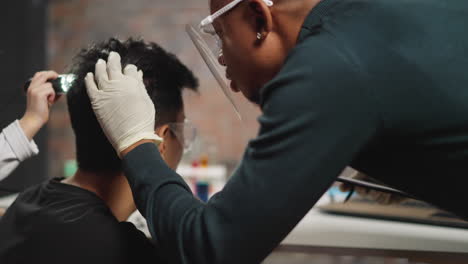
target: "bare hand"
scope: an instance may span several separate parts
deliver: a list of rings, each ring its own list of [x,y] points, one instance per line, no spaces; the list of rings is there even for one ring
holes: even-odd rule
[[[60,97],[56,95],[51,83],[47,81],[58,78],[58,74],[53,71],[43,71],[35,74],[27,91],[27,106],[26,111],[20,122],[21,126],[29,140],[31,140],[44,124],[49,120],[50,108]]]

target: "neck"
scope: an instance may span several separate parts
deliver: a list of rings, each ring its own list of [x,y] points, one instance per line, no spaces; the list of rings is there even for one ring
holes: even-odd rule
[[[291,49],[297,44],[297,40],[299,36],[301,28],[306,18],[312,10],[321,0],[293,0],[295,1],[287,0],[288,1],[280,0],[282,1],[275,2],[274,11],[276,14],[278,28],[278,32],[284,40],[284,44],[287,49]]]
[[[123,174],[124,173],[96,173],[79,170],[74,176],[63,181],[63,183],[68,184],[82,188],[92,192],[102,199],[111,210],[115,217],[120,221],[126,221],[129,217],[136,209],[133,199],[131,190],[127,180]]]

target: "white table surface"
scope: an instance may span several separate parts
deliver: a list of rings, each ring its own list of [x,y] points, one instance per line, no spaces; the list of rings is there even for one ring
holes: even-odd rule
[[[344,216],[323,213],[316,209],[312,209],[296,227],[286,238],[281,244],[285,245],[327,247],[338,247],[368,249],[393,250],[424,251],[437,252],[468,253],[468,230],[466,229],[443,227],[420,224],[381,220],[367,218]]]

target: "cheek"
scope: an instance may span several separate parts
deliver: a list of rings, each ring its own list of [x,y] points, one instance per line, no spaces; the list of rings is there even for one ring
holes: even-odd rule
[[[172,147],[170,151],[171,166],[172,166],[174,170],[178,165],[182,157],[183,153],[183,149],[178,141],[177,142],[173,142]]]
[[[223,53],[226,59],[226,63],[229,68],[237,68],[241,69],[246,67],[250,58],[249,54],[253,53],[253,42],[250,41],[248,36],[242,32],[237,31],[228,29],[222,37]]]
[[[242,43],[236,44],[232,41],[226,41],[223,50],[223,54],[226,65],[230,72],[232,78],[237,81],[244,81],[251,73],[255,71],[255,62],[251,60],[251,55],[252,51],[242,45]]]
[[[245,26],[245,30],[241,30],[240,26],[235,28],[226,28],[222,37],[224,60],[229,70],[230,75],[235,84],[235,89],[240,91],[249,99],[257,99],[260,88],[264,86],[276,74],[282,52],[278,49],[277,45],[273,45],[275,41],[268,41],[259,46],[255,37],[255,33],[248,30],[249,27]]]
[[[226,64],[229,69],[230,78],[232,79],[235,85],[235,91],[240,90],[247,98],[251,97],[250,95],[251,91],[255,91],[259,84],[259,75],[261,72],[261,67],[255,61],[251,59],[251,53],[247,49],[243,49],[237,46],[230,50],[230,46],[226,46],[224,53],[224,59]]]

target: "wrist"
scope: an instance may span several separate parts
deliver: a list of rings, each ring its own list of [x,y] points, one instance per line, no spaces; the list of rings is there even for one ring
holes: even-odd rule
[[[120,157],[122,157],[122,158],[134,149],[143,144],[148,143],[154,143],[154,141],[152,140],[144,139],[135,143],[129,147],[125,149],[121,152],[120,153]]]
[[[44,121],[37,117],[28,113],[26,113],[19,121],[21,127],[28,140],[32,140],[33,138],[42,127],[45,123]]]

